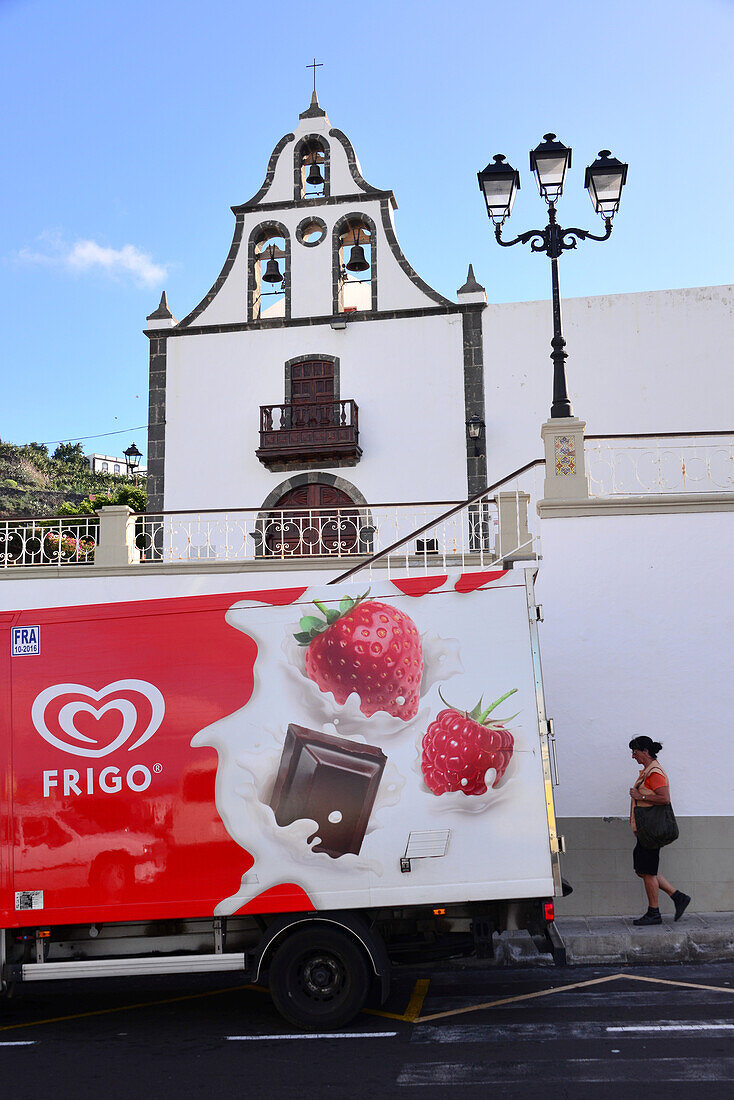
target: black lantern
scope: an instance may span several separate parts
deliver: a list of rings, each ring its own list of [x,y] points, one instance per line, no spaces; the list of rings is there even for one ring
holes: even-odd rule
[[[567,170],[571,167],[572,150],[556,140],[556,134],[549,133],[544,136],[544,141],[537,146],[535,150],[530,152],[530,168],[535,174],[541,196],[547,202],[557,202],[562,193]]]
[[[505,155],[498,154],[493,157],[494,163],[488,164],[484,170],[478,173],[479,186],[484,195],[489,216],[495,224],[500,224],[511,214],[516,194],[520,187],[519,172],[506,162]]]
[[[283,278],[280,272],[277,260],[275,258],[275,246],[270,245],[268,250],[269,258],[267,262],[266,269],[262,277],[263,281],[272,284],[282,282]]]
[[[585,184],[596,212],[605,218],[612,218],[619,208],[622,189],[626,181],[628,165],[611,156],[610,150],[600,150],[597,159],[586,169]]]
[[[473,415],[466,422],[470,438],[475,440],[480,438],[482,430],[485,426],[484,420],[479,415]]]
[[[135,472],[139,465],[142,457],[142,454],[133,442],[123,453],[126,461],[126,470],[129,477]]]

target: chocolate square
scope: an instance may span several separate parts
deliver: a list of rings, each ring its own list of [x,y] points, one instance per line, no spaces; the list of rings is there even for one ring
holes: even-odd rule
[[[313,730],[289,723],[274,790],[270,802],[278,824],[284,826],[300,819],[314,819],[319,825],[314,835],[320,837],[320,843],[312,850],[326,853],[335,858],[347,853],[357,854],[360,850],[387,758],[380,748]]]

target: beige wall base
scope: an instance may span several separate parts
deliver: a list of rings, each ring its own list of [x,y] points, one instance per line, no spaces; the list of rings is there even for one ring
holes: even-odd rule
[[[641,915],[647,906],[642,882],[634,873],[632,865],[633,836],[627,818],[578,818],[558,818],[558,830],[565,837],[566,850],[561,863],[562,875],[574,888],[574,893],[566,899],[557,899],[556,908],[559,916],[593,915]],[[678,817],[680,836],[677,842],[661,850],[660,871],[673,886],[692,896],[691,911],[707,912],[734,911],[734,817]],[[672,914],[672,903],[661,893],[660,909],[664,919]]]

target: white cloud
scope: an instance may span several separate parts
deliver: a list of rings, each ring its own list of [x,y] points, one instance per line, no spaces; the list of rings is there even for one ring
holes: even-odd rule
[[[103,246],[93,240],[78,240],[71,244],[64,241],[56,234],[45,234],[39,239],[46,242],[48,251],[37,251],[24,248],[17,253],[18,259],[24,262],[61,267],[73,272],[88,272],[101,271],[113,277],[130,277],[139,286],[152,287],[160,285],[167,276],[168,266],[154,262],[151,256],[129,243],[118,249]]]

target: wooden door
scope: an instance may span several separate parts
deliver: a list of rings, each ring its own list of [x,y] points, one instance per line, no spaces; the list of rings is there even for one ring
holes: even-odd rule
[[[334,362],[318,360],[310,360],[292,365],[291,382],[292,426],[297,428],[330,426],[339,422],[337,406],[335,400]]]
[[[360,547],[360,513],[346,493],[332,486],[315,483],[290,490],[275,504],[265,518],[264,544],[267,555],[310,556],[358,552]]]

